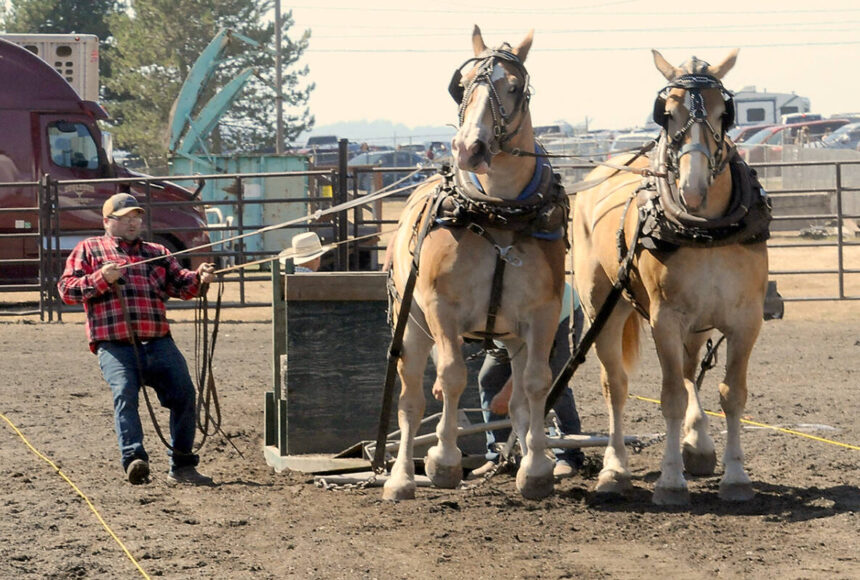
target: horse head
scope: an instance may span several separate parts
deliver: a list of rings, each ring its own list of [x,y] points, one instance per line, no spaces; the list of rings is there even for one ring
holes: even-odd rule
[[[678,67],[672,65],[656,50],[652,51],[656,67],[670,83],[658,94],[654,108],[654,120],[663,127],[657,161],[673,176],[669,180],[677,179],[678,194],[681,202],[690,213],[704,217],[716,217],[710,214],[722,210],[713,204],[708,208],[708,193],[715,181],[721,181],[722,189],[731,190],[730,173],[726,171],[729,154],[729,148],[724,135],[734,122],[734,107],[731,94],[723,86],[721,80],[735,64],[738,52],[735,48],[719,65],[713,66],[694,57]]]
[[[459,129],[451,144],[455,160],[461,170],[482,174],[487,173],[494,156],[502,152],[510,152],[522,142],[528,151],[533,145],[533,134],[529,110],[529,78],[524,63],[532,43],[533,31],[529,32],[523,41],[514,49],[508,43],[492,49],[486,48],[480,29],[475,25],[472,38],[474,57],[468,60],[455,71],[449,90],[459,106]]]

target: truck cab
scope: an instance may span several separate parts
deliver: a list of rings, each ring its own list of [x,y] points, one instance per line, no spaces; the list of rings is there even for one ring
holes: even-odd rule
[[[97,121],[108,118],[106,112],[95,102],[82,100],[74,89],[55,69],[33,53],[17,45],[0,39],[0,80],[4,88],[0,94],[0,184],[12,184],[0,187],[0,208],[16,208],[14,212],[0,212],[0,242],[0,284],[30,284],[39,280],[38,264],[1,262],[5,260],[38,259],[39,252],[39,216],[36,208],[39,204],[37,187],[26,183],[38,182],[45,174],[56,180],[87,180],[129,178],[123,182],[116,181],[62,185],[58,190],[60,249],[66,254],[82,239],[103,232],[101,206],[107,198],[123,190],[137,197],[145,208],[151,202],[146,218],[150,228],[144,236],[175,251],[209,243],[205,217],[198,207],[169,205],[193,200],[193,193],[167,181],[145,182],[146,177],[116,165],[103,146],[104,138]]]

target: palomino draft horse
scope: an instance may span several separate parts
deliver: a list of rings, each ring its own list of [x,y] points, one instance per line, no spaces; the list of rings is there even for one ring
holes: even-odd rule
[[[725,134],[733,122],[733,102],[720,81],[736,62],[737,50],[716,67],[695,58],[676,69],[654,50],[655,65],[670,83],[658,94],[653,115],[663,129],[650,160],[650,177],[645,179],[604,167],[596,169],[588,178],[608,178],[598,186],[577,195],[573,229],[575,284],[587,313],[594,320],[614,285],[626,296],[616,305],[594,345],[601,365],[601,384],[610,411],[609,440],[596,492],[619,493],[629,488],[631,477],[623,441],[622,418],[628,391],[628,372],[638,356],[640,315],[649,321],[662,371],[662,408],[667,431],[662,469],[652,497],[655,504],[687,504],[689,495],[684,474],[712,475],[717,459],[695,380],[698,353],[714,329],[727,339],[726,372],[718,390],[728,432],[723,460],[725,472],[720,484],[720,498],[737,502],[751,499],[755,492],[744,468],[740,440],[740,421],[747,397],[746,368],[762,322],[768,270],[767,240],[770,205],[750,169],[742,162]],[[649,169],[647,157],[628,159],[631,167]]]
[[[459,105],[459,130],[452,143],[457,168],[432,180],[411,194],[390,245],[390,275],[395,317],[399,306],[410,298],[404,296],[413,267],[416,274],[398,367],[402,388],[398,406],[398,422],[402,433],[397,458],[383,492],[386,499],[409,499],[415,495],[413,444],[425,406],[421,379],[434,344],[437,376],[432,392],[443,396],[443,412],[437,428],[438,443],[429,450],[425,460],[426,472],[435,486],[455,488],[462,479],[461,452],[457,446],[457,405],[466,386],[467,372],[461,349],[462,337],[501,341],[512,355],[513,393],[510,406],[513,423],[525,451],[516,479],[518,490],[527,498],[541,498],[553,492],[552,461],[545,455],[544,406],[552,378],[548,362],[562,301],[568,208],[566,196],[546,161],[534,156],[535,142],[529,108],[529,79],[524,63],[532,42],[531,31],[516,49],[506,44],[488,50],[476,25],[472,38],[474,55],[456,71],[449,90]]]

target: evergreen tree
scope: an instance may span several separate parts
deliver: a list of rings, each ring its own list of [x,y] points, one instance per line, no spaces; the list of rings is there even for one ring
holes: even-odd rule
[[[116,97],[105,103],[115,124],[116,143],[119,147],[139,154],[151,166],[161,166],[166,161],[169,117],[182,84],[199,55],[221,29],[229,28],[260,43],[262,48],[253,47],[234,39],[208,84],[207,92],[199,97],[197,107],[202,106],[215,92],[245,67],[254,67],[259,77],[248,82],[242,94],[222,118],[206,149],[211,152],[259,151],[274,148],[276,118],[275,109],[273,37],[274,23],[264,21],[274,7],[272,0],[132,0],[130,11],[113,16],[109,22],[115,41],[114,74],[107,86]],[[299,67],[298,62],[308,44],[310,32],[306,31],[295,41],[289,36],[289,29],[294,23],[289,12],[282,19],[282,58],[285,140],[291,140],[314,124],[306,104],[313,86],[304,82],[309,69]]]

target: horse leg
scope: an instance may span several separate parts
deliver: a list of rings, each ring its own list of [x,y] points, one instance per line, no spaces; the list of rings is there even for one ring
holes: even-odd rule
[[[699,354],[701,347],[708,338],[708,333],[694,333],[689,336],[684,346],[684,382],[687,393],[687,408],[683,426],[682,456],[685,469],[689,474],[697,476],[705,476],[714,474],[716,464],[716,454],[713,440],[708,432],[709,420],[703,409],[695,382],[699,361]]]
[[[526,343],[519,339],[509,339],[504,342],[511,359],[511,378],[513,385],[509,406],[509,415],[515,432],[519,441],[524,442],[527,435],[530,419],[529,405],[523,387],[523,378],[525,369],[526,353]]]
[[[678,338],[683,335],[680,330],[680,324],[670,316],[654,316],[652,312],[653,335],[662,371],[661,409],[666,423],[666,442],[660,476],[655,485],[652,502],[658,505],[688,505],[690,500],[686,481],[683,474],[683,461],[680,448],[680,434],[686,408],[685,386],[683,373],[684,367],[683,342]]]
[[[426,407],[423,390],[423,377],[432,342],[423,331],[415,329],[411,320],[405,331],[403,342],[403,355],[398,362],[398,371],[402,386],[398,404],[398,423],[401,433],[398,454],[391,471],[391,475],[384,485],[383,499],[388,500],[414,499],[416,486],[413,453],[413,443]]]
[[[719,386],[721,406],[725,415],[727,427],[727,439],[723,459],[725,470],[719,489],[720,498],[727,501],[749,501],[755,496],[752,483],[743,466],[743,454],[740,442],[740,419],[745,407],[747,396],[747,372],[749,359],[759,331],[762,318],[760,312],[757,317],[750,316],[758,325],[753,328],[736,329],[727,336],[727,355],[726,374],[724,380]]]
[[[443,395],[443,408],[441,417],[436,430],[438,440],[437,444],[429,449],[425,461],[425,470],[432,483],[440,488],[456,488],[462,479],[462,454],[457,445],[458,427],[457,413],[459,401],[467,383],[467,370],[463,358],[459,338],[457,334],[447,329],[447,333],[437,334],[437,352],[436,363],[437,369],[436,388],[441,387]]]
[[[516,357],[516,366],[523,369],[517,371],[515,377],[521,381],[522,389],[528,404],[528,424],[525,430],[525,436],[521,441],[523,456],[516,478],[517,489],[526,499],[541,499],[553,493],[554,483],[553,471],[554,463],[545,453],[547,446],[545,430],[545,405],[552,381],[552,375],[549,364],[550,353],[558,322],[558,309],[548,308],[534,317],[524,337],[526,341],[525,357]],[[523,412],[518,412],[519,434],[523,432]],[[518,390],[515,384],[514,391]]]
[[[595,341],[595,348],[601,367],[601,387],[609,411],[608,442],[604,455],[603,467],[599,475],[595,490],[598,494],[607,495],[623,494],[631,488],[631,475],[628,469],[628,455],[624,444],[623,421],[623,414],[628,392],[628,375],[625,363],[625,349],[638,349],[638,334],[634,337],[632,333],[638,331],[638,320],[630,307],[620,302]],[[631,325],[628,338],[626,345],[624,334],[626,325]]]

